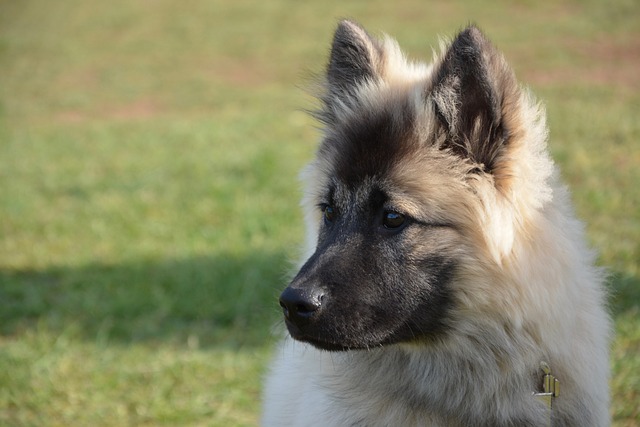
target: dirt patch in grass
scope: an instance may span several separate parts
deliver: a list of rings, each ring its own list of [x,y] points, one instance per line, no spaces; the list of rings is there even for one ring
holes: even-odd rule
[[[91,68],[71,70],[60,78],[60,85],[70,92],[89,99],[87,105],[64,109],[53,114],[54,119],[62,123],[81,123],[94,120],[109,121],[142,121],[168,115],[176,112],[170,101],[161,102],[173,96],[171,85],[154,93],[141,93],[137,99],[119,99],[109,95],[108,85],[114,83],[101,83],[99,75],[101,71]],[[274,70],[256,58],[232,58],[221,56],[196,62],[188,66],[183,65],[176,72],[164,70],[149,78],[164,79],[175,85],[205,85],[214,92],[220,89],[252,90],[283,79]],[[202,107],[196,104],[202,100],[194,100],[193,110],[198,110]]]
[[[618,89],[635,91],[640,89],[640,35],[623,40],[620,40],[604,37],[593,40],[565,40],[559,48],[566,50],[569,54],[576,57],[574,64],[553,68],[524,71],[524,79],[534,84],[544,86],[562,84],[577,84],[607,86],[612,86]]]
[[[56,116],[57,120],[64,123],[80,123],[95,119],[119,121],[135,121],[151,119],[163,114],[166,110],[159,103],[152,99],[142,98],[127,104],[111,106],[105,106],[98,111],[76,110],[68,110],[60,112]]]
[[[162,107],[156,102],[150,99],[140,99],[131,103],[114,108],[104,113],[104,116],[116,120],[141,120],[155,117],[163,111]]]
[[[244,60],[235,58],[223,57],[218,57],[206,67],[210,78],[218,82],[238,87],[245,88],[257,87],[274,80],[277,77],[262,62],[255,59],[248,59]]]

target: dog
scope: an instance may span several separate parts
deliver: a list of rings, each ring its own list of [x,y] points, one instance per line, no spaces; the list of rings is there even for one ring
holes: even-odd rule
[[[375,38],[355,22],[344,20],[336,28],[316,116],[322,124],[322,138],[315,158],[302,174],[305,187],[303,202],[307,232],[306,249],[298,272],[279,298],[289,336],[285,338],[266,377],[262,422],[263,426],[606,426],[610,423],[608,382],[611,323],[606,308],[605,275],[585,241],[583,225],[575,218],[567,191],[547,151],[547,130],[543,107],[517,82],[504,57],[473,24],[442,45],[431,65],[409,62],[391,37]]]

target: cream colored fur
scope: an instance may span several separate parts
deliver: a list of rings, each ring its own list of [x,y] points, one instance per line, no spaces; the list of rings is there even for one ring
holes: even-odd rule
[[[535,390],[523,387],[542,360],[548,363],[561,384],[561,396],[554,401],[554,410],[565,414],[580,427],[609,425],[608,348],[611,325],[604,307],[603,271],[594,266],[595,256],[586,245],[583,226],[575,217],[566,187],[561,184],[546,147],[547,133],[543,111],[526,90],[518,89],[517,105],[510,110],[519,135],[507,155],[509,173],[500,184],[489,179],[453,180],[442,173],[466,173],[442,167],[447,160],[427,152],[423,158],[409,159],[390,174],[389,181],[406,189],[406,208],[458,221],[461,267],[452,285],[456,301],[452,329],[441,343],[392,345],[363,351],[329,352],[286,338],[277,350],[264,389],[263,426],[465,426],[466,420],[479,419],[498,425],[521,414],[544,423],[547,409],[532,394]],[[362,85],[357,99],[373,108],[397,95],[415,97],[415,108],[423,126],[416,131],[430,133],[434,112],[420,101],[424,85],[431,77],[433,65],[409,64],[395,42],[386,37],[379,79]],[[317,159],[304,170],[305,193],[303,204],[306,219],[307,237],[303,261],[315,250],[320,217],[314,199],[326,180],[324,159]],[[349,120],[358,111],[343,103],[338,120]],[[440,181],[451,185],[433,185]]]

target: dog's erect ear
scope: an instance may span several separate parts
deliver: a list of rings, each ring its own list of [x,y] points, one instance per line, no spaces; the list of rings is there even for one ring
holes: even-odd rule
[[[358,85],[369,79],[373,78],[377,75],[382,55],[382,49],[380,43],[369,35],[364,29],[354,22],[344,20],[339,23],[334,36],[327,73],[327,77],[329,88],[326,101],[330,106],[333,96],[343,102],[354,95]]]
[[[518,102],[518,86],[513,73],[502,56],[491,44],[476,27],[472,26],[459,33],[447,50],[434,71],[432,83],[428,96],[434,102],[437,115],[448,134],[446,145],[459,155],[467,157],[488,171],[493,170],[503,147],[508,144],[511,130],[509,108]]]

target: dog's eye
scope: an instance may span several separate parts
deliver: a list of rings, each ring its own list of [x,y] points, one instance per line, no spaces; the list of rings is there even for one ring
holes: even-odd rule
[[[396,229],[402,226],[405,222],[405,216],[399,213],[392,211],[388,211],[384,213],[383,220],[383,226],[388,229]]]
[[[325,222],[330,223],[331,223],[335,220],[336,214],[335,209],[332,207],[328,205],[324,205],[323,208],[323,214]]]

